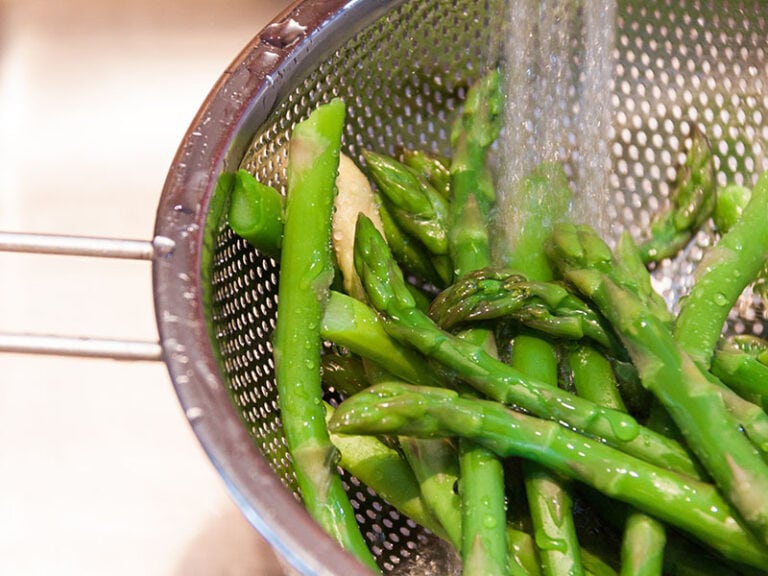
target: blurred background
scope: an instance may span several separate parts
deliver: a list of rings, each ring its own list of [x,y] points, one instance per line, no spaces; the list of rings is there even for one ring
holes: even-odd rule
[[[156,207],[168,167],[189,123],[217,78],[251,38],[289,4],[283,0],[0,0],[0,230],[90,235],[148,240],[152,237]],[[276,575],[280,573],[268,548],[241,516],[195,438],[178,404],[164,365],[150,362],[128,363],[114,361],[0,354],[0,575]],[[155,340],[150,263],[0,253],[0,331],[50,333]]]

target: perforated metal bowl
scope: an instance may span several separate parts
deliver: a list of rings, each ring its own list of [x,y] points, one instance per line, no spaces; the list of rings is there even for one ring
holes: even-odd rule
[[[226,225],[226,196],[215,192],[219,174],[245,166],[265,182],[284,190],[286,146],[292,126],[319,103],[340,95],[348,105],[344,150],[358,160],[363,147],[392,152],[402,144],[447,154],[450,122],[470,83],[486,66],[499,41],[498,19],[504,8],[502,0],[309,0],[295,5],[254,38],[220,79],[184,139],[162,195],[156,227],[157,238],[171,238],[175,250],[155,256],[156,307],[164,355],[180,400],[194,429],[245,515],[297,572],[305,574],[365,574],[365,569],[342,551],[310,521],[296,494],[280,427],[270,342],[276,311],[277,268],[234,236]],[[766,2],[662,1],[619,1],[617,22],[612,109],[610,203],[605,208],[614,231],[628,229],[638,237],[665,200],[688,122],[698,123],[715,144],[718,182],[751,181],[768,166],[768,78]],[[454,574],[457,562],[435,540],[397,513],[354,478],[344,478],[364,532],[385,573]],[[661,264],[654,273],[658,287],[673,305],[689,286],[693,268],[714,235],[705,231],[675,260]],[[729,331],[763,333],[762,310],[747,293],[729,321]]]

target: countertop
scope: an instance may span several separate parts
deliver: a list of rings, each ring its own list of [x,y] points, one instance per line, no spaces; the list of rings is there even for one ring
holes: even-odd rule
[[[150,240],[164,178],[183,134],[216,79],[250,39],[288,4],[285,0],[0,0],[0,230],[88,235]],[[0,353],[0,575],[275,575],[280,573],[269,549],[241,516],[184,418],[163,364]],[[52,333],[156,340],[149,263],[0,253],[0,331]]]

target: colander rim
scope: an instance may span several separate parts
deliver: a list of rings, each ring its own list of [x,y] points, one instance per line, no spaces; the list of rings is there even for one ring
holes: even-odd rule
[[[211,340],[205,303],[205,274],[206,234],[218,174],[236,169],[254,133],[294,80],[347,38],[404,0],[303,0],[295,3],[276,17],[245,46],[212,89],[186,133],[169,170],[157,209],[154,237],[173,249],[162,251],[153,260],[153,280],[156,320],[165,362],[180,403],[200,443],[245,517],[292,568],[303,574],[344,574],[348,576],[371,574],[370,570],[345,552],[313,522],[302,505],[281,483],[253,442],[230,398]],[[284,46],[264,32],[292,20],[301,37]]]

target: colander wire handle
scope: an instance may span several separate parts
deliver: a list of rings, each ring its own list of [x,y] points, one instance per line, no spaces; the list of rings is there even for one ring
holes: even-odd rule
[[[86,357],[138,361],[158,361],[162,359],[162,347],[157,341],[94,338],[77,336],[0,332],[0,352]],[[158,238],[149,241],[95,237],[28,233],[0,232],[0,252],[12,252],[141,260],[151,260],[158,251],[166,251],[169,247],[165,244],[171,240]]]

